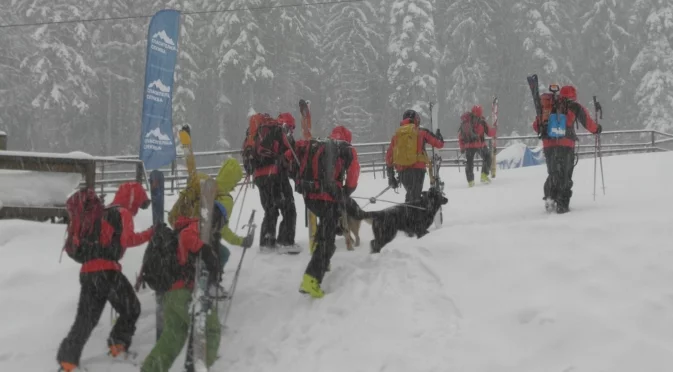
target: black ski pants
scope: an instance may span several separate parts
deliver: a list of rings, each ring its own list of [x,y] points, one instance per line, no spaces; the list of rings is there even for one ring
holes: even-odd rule
[[[264,215],[260,231],[260,246],[265,247],[272,247],[277,244],[284,245],[292,245],[295,243],[296,223],[297,215],[292,186],[288,177],[285,173],[254,178],[259,191],[262,206],[264,210]],[[276,236],[276,229],[278,218],[281,213],[283,218],[279,227],[278,236]]]
[[[544,149],[548,173],[548,176],[544,184],[544,198],[550,198],[555,201],[559,206],[568,208],[570,200],[572,196],[572,190],[573,184],[572,177],[575,164],[575,157],[574,148],[561,146],[557,146]]]
[[[101,271],[92,273],[80,273],[80,279],[81,289],[75,321],[66,337],[60,345],[57,356],[57,362],[67,362],[79,365],[81,353],[93,330],[96,326],[108,300],[119,316],[109,336],[108,344],[124,344],[128,350],[136,329],[136,324],[141,311],[140,303],[131,284],[121,272],[115,271]]]
[[[423,188],[424,180],[426,173],[426,168],[408,168],[398,172],[400,182],[406,190],[405,203],[408,203],[420,199]]]
[[[474,163],[475,155],[479,154],[483,161],[482,169],[482,173],[488,176],[490,171],[491,165],[491,150],[487,147],[483,147],[481,148],[466,148],[466,166],[465,171],[468,182],[474,181]]]
[[[305,200],[307,208],[319,218],[315,240],[316,244],[316,248],[306,269],[305,273],[315,278],[321,283],[328,268],[332,257],[336,250],[335,237],[336,239],[336,230],[341,214],[341,209],[339,203],[319,200]]]

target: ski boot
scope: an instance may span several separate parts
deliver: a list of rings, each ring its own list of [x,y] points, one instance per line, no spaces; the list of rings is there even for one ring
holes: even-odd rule
[[[480,178],[481,183],[485,183],[489,184],[491,181],[487,174],[483,173],[481,175],[481,180]]]
[[[473,186],[474,188],[475,183],[474,181],[468,181],[468,187],[472,188]]]
[[[324,297],[324,293],[320,286],[320,284],[317,279],[308,274],[304,274],[302,282],[299,291],[300,293],[307,294],[314,298],[320,298]]]

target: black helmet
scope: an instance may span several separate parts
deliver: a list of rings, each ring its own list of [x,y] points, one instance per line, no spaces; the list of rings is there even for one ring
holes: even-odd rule
[[[419,124],[420,122],[420,116],[415,110],[409,109],[410,110],[406,110],[403,115],[403,120],[406,119],[412,119],[410,120]]]

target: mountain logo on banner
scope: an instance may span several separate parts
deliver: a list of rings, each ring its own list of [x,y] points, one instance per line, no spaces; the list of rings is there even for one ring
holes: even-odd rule
[[[155,51],[159,52],[166,55],[167,49],[176,53],[177,49],[175,43],[172,38],[171,39],[165,31],[165,29],[154,34],[151,39],[151,49]]]
[[[157,151],[161,151],[163,146],[172,146],[173,144],[169,136],[161,132],[160,128],[158,127],[148,132],[145,136],[144,143],[144,148]]]
[[[162,103],[164,102],[164,99],[171,99],[170,91],[171,93],[171,87],[167,86],[159,79],[158,79],[149,84],[147,91],[147,99]]]

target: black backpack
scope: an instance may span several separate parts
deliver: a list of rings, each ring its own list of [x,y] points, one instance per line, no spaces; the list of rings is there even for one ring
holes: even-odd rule
[[[155,291],[164,292],[169,290],[175,281],[181,277],[183,272],[183,267],[179,264],[177,256],[178,240],[179,233],[183,229],[172,230],[164,224],[160,224],[155,229],[155,231],[144,253],[141,276],[141,280]]]
[[[351,146],[348,142],[344,141],[327,138],[328,139],[312,139],[304,143],[302,147],[297,147],[300,165],[297,177],[299,181],[297,184],[299,194],[326,192],[334,197],[338,197],[337,193],[338,191],[337,182],[343,182],[344,176],[353,159]],[[335,177],[335,168],[339,158],[343,162],[340,174]]]

